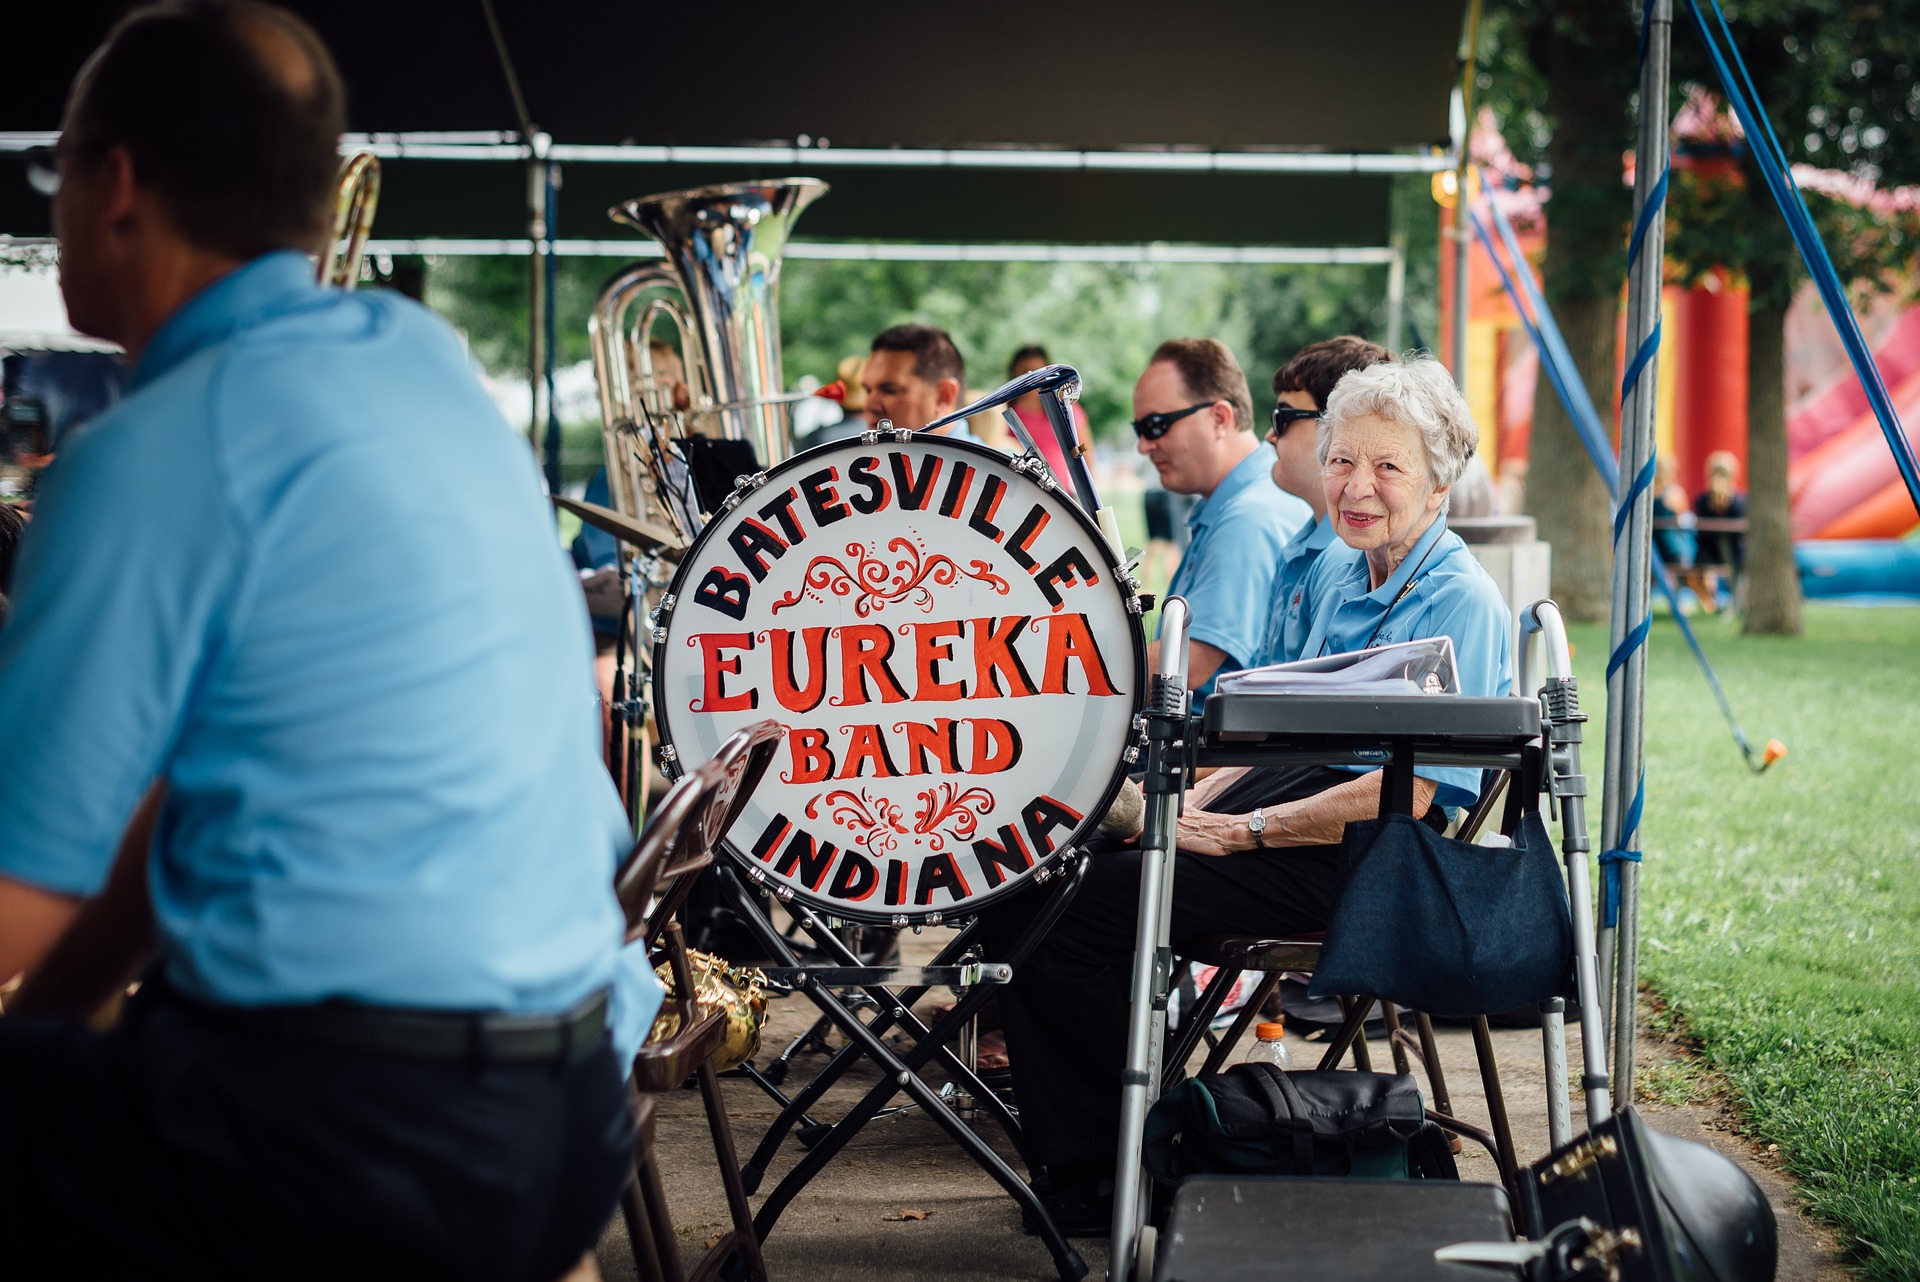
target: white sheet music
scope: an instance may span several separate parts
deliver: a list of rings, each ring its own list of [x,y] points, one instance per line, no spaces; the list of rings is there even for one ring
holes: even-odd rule
[[[1403,695],[1459,693],[1452,639],[1444,636],[1232,672],[1221,677],[1216,688],[1220,694],[1298,695],[1335,694]]]

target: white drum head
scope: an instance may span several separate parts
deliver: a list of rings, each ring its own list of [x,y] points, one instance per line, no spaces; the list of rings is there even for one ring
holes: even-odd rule
[[[711,521],[686,556],[656,626],[653,698],[663,740],[682,769],[709,759],[736,728],[773,717],[787,732],[772,767],[727,838],[728,851],[750,874],[838,917],[903,924],[968,914],[1004,895],[1091,830],[1117,790],[1146,670],[1137,599],[1095,527],[1070,498],[1037,482],[996,451],[970,443],[918,438],[836,442],[792,458]]]

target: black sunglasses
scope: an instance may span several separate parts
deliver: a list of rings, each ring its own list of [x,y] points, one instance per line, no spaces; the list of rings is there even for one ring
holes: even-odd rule
[[[52,146],[41,145],[29,148],[21,153],[29,185],[42,196],[51,198],[57,193],[60,182],[60,173],[57,153]]]
[[[1149,441],[1160,439],[1179,420],[1210,407],[1214,402],[1210,401],[1197,404],[1178,411],[1147,414],[1129,424],[1140,439]]]
[[[1269,433],[1270,438],[1277,439],[1285,434],[1292,424],[1299,421],[1317,420],[1322,417],[1322,411],[1300,409],[1277,405],[1272,414],[1272,427]]]

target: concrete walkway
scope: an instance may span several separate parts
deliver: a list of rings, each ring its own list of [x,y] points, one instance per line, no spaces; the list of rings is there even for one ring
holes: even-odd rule
[[[1022,1233],[1017,1206],[926,1117],[914,1110],[872,1124],[789,1206],[764,1247],[770,1273],[775,1282],[822,1279],[964,1282],[1057,1277],[1040,1241]],[[697,1091],[688,1090],[662,1101],[657,1122],[663,1172],[684,1257],[691,1264],[725,1222],[725,1207]],[[1772,1200],[1782,1233],[1780,1282],[1838,1282],[1847,1275],[1834,1262],[1830,1242],[1791,1208],[1791,1187],[1733,1133],[1720,1109],[1642,1106],[1643,1112],[1660,1130],[1709,1143],[1744,1163]],[[1521,1161],[1527,1163],[1547,1152],[1546,1106],[1538,1030],[1495,1030],[1496,1057]],[[1438,1027],[1442,1063],[1460,1117],[1483,1127],[1489,1124],[1470,1035],[1464,1027]],[[747,1080],[735,1078],[723,1082],[742,1161],[778,1112],[767,1096]],[[774,1001],[759,1063],[764,1064],[812,1020],[816,1009],[802,997]],[[598,1250],[607,1282],[637,1277],[618,1216]],[[879,1077],[864,1064],[829,1095],[816,1115],[832,1120]],[[1460,1159],[1463,1180],[1498,1182],[1494,1162],[1470,1141]],[[925,961],[948,936],[944,929],[902,939],[908,964]],[[791,1138],[754,1200],[755,1208],[804,1152]],[[1095,1279],[1105,1276],[1105,1240],[1075,1240]],[[1020,1163],[996,1125],[983,1117],[975,1127],[1020,1171]],[[1320,1049],[1288,1035],[1296,1066],[1311,1067]],[[825,1057],[802,1055],[789,1084],[798,1086]],[[1580,1055],[1577,1029],[1570,1029],[1569,1060],[1577,1080]],[[1375,1066],[1389,1065],[1384,1042],[1374,1042]],[[1671,1055],[1665,1047],[1648,1045],[1643,1057]],[[1577,1130],[1584,1116],[1578,1098],[1571,1102]]]

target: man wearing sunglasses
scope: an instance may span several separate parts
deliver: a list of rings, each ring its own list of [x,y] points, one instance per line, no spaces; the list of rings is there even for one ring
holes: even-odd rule
[[[56,154],[61,286],[74,327],[123,346],[132,372],[124,398],[61,441],[18,555],[12,612],[0,646],[0,977],[27,976],[0,1023],[0,1243],[17,1276],[555,1279],[597,1241],[631,1165],[633,1128],[609,1031],[623,923],[611,876],[632,835],[599,755],[589,620],[524,441],[492,407],[453,331],[396,294],[322,288],[309,255],[330,230],[345,90],[321,39],[293,14],[244,0],[179,0],[130,13],[77,73]],[[143,982],[109,1032],[83,1020],[140,971]]]
[[[1336,384],[1348,372],[1394,359],[1386,349],[1356,336],[1347,335],[1309,345],[1295,354],[1272,376],[1277,402],[1266,439],[1277,455],[1270,474],[1274,485],[1308,503],[1314,520],[1284,547],[1276,573],[1267,629],[1256,664],[1288,662],[1298,659],[1312,622],[1311,603],[1306,600],[1306,576],[1320,556],[1350,553],[1337,539],[1326,515],[1322,469],[1316,451],[1322,409]]]
[[[1255,436],[1248,381],[1226,345],[1212,338],[1180,338],[1161,343],[1133,390],[1134,427],[1140,452],[1153,463],[1166,490],[1200,497],[1189,517],[1191,543],[1167,587],[1167,595],[1183,596],[1191,608],[1188,684],[1203,698],[1219,673],[1246,666],[1257,657],[1265,634],[1276,567],[1284,544],[1313,520],[1308,504],[1269,483],[1276,455]]]

